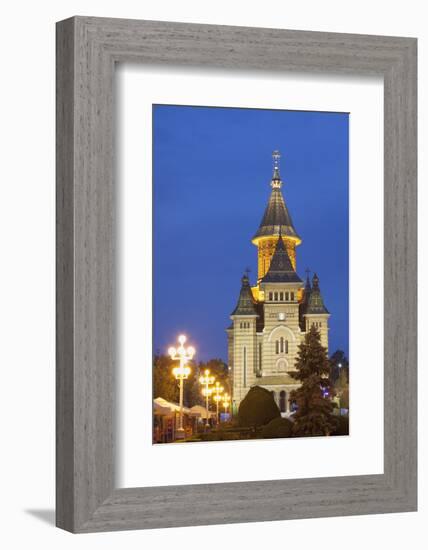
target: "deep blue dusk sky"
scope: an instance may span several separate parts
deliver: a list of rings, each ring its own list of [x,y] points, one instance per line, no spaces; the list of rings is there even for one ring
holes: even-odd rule
[[[157,105],[153,107],[154,271],[154,351],[165,353],[180,332],[186,333],[197,350],[196,361],[218,357],[227,360],[226,328],[230,323],[229,315],[234,308],[239,294],[241,277],[246,267],[251,269],[250,278],[253,285],[257,277],[257,248],[250,242],[260,222],[271,191],[272,151],[279,148],[281,156],[282,191],[296,230],[303,242],[297,249],[297,272],[303,280],[307,266],[318,274],[325,303],[330,312],[329,353],[341,348],[348,353],[348,114],[227,108],[191,107]]]

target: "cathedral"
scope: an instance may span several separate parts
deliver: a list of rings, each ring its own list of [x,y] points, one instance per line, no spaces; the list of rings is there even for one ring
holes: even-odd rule
[[[305,285],[296,271],[296,249],[302,241],[294,227],[281,190],[282,184],[279,167],[280,152],[273,151],[273,173],[270,185],[272,189],[268,203],[259,227],[251,242],[257,247],[258,259],[258,276],[256,286],[251,286],[247,272],[243,275],[237,304],[230,316],[232,322],[227,330],[228,346],[228,362],[232,380],[232,408],[236,413],[240,403],[252,386],[261,386],[271,391],[284,417],[294,410],[289,398],[292,390],[301,384],[288,374],[294,370],[299,346],[312,324],[320,331],[322,345],[328,349],[328,323],[330,315],[324,304],[320,289],[318,276],[314,274],[311,282],[307,274]]]

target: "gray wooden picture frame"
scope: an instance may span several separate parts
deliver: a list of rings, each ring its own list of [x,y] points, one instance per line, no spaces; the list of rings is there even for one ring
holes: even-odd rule
[[[417,223],[416,218],[417,114],[417,39],[407,38],[97,18],[75,17],[57,23],[57,397],[56,494],[57,526],[73,532],[84,532],[278,520],[297,518],[412,511],[417,509],[417,312]],[[114,485],[115,451],[115,213],[114,150],[114,70],[116,62],[214,67],[258,71],[302,71],[383,76],[384,82],[384,405],[384,474],[341,477],[118,489]]]

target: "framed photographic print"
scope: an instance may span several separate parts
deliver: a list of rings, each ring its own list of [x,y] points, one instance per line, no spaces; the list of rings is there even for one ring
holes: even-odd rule
[[[330,395],[341,377],[344,421],[348,420],[348,318],[348,216],[347,183],[348,114],[165,105],[155,105],[153,109],[154,191],[153,209],[154,249],[154,359],[153,364],[154,442],[237,440],[259,436],[288,437],[292,427],[295,434],[321,436],[336,433],[333,415],[334,402]],[[271,174],[266,169],[265,180],[270,180],[270,190],[250,184],[256,178],[258,153],[260,168],[268,165],[263,161],[259,136],[267,142],[281,142],[290,157],[289,172],[293,166],[292,157],[301,166],[298,188],[302,210],[290,213],[290,204],[284,201],[279,150],[273,150]],[[302,240],[293,221],[297,216],[318,234],[319,240],[313,239],[313,254],[325,261],[329,295],[337,294],[338,316],[342,320],[332,332],[331,312],[325,305],[317,273],[306,267],[306,278],[298,276],[296,258]],[[251,238],[258,251],[254,256],[258,270],[254,278],[246,264],[250,258],[246,246],[236,246],[240,228],[247,228],[251,213],[262,220]],[[180,326],[203,346],[199,353],[191,346],[172,346],[168,355],[164,354],[170,335],[175,335]],[[309,423],[308,412],[296,400],[311,399],[312,383],[316,388],[314,395],[319,413]],[[327,356],[329,336],[341,338],[332,373]],[[314,354],[314,371],[299,372],[299,358],[307,364],[307,354]],[[235,273],[241,280],[232,303],[228,274]],[[321,244],[334,241],[334,254],[328,255]],[[229,307],[230,320],[225,331],[221,321]],[[178,423],[173,422],[178,401]],[[260,207],[266,201],[263,217]],[[315,219],[317,209],[324,213]],[[186,334],[178,342],[185,344]],[[309,376],[313,381],[301,384]]]
[[[404,38],[76,17],[57,24],[57,525],[73,532],[147,528],[416,510],[416,40]]]

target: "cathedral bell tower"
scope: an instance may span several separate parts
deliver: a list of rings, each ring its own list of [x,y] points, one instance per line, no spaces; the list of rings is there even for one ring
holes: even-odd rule
[[[296,268],[296,247],[302,242],[295,230],[281,191],[282,185],[279,168],[279,163],[280,155],[279,151],[273,151],[273,173],[270,185],[272,189],[268,204],[259,227],[252,239],[253,244],[258,247],[258,285],[269,269],[271,261],[275,251],[278,240],[281,235],[294,271]]]
[[[251,286],[247,271],[241,280],[241,287],[236,307],[230,315],[231,323],[226,330],[228,343],[228,366],[230,370],[233,414],[238,413],[240,404],[252,387],[259,386],[271,392],[283,417],[292,414],[294,405],[291,400],[292,392],[301,385],[293,375],[299,355],[299,347],[313,325],[320,332],[322,345],[328,349],[328,328],[330,314],[324,304],[320,289],[318,276],[314,274],[311,285],[308,272],[306,286],[296,271],[296,247],[302,242],[295,230],[281,191],[282,183],[279,171],[279,152],[274,150],[273,157],[274,163],[271,184],[272,191],[260,225],[252,240],[258,250],[258,277],[255,286]]]

